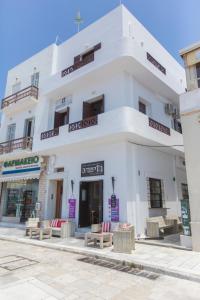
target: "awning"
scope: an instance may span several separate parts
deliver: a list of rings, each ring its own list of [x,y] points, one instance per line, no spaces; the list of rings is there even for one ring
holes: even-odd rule
[[[27,172],[29,173],[20,174],[6,175],[0,176],[0,182],[6,182],[22,180],[39,179],[40,175],[40,172]]]

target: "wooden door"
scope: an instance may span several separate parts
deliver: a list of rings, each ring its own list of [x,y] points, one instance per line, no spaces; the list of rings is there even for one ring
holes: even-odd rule
[[[56,199],[56,203],[55,218],[61,218],[62,204],[63,187],[63,181],[57,181]]]
[[[86,227],[90,226],[90,220],[89,203],[89,182],[81,182],[80,185],[80,193],[79,210],[79,227]]]
[[[79,226],[82,227],[87,227],[91,225],[91,224],[100,223],[103,221],[103,182],[101,179],[100,181],[86,182],[81,182],[80,187],[80,192],[79,213]]]

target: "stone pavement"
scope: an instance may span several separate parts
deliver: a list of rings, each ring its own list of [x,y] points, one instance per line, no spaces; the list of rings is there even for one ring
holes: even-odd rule
[[[200,253],[189,251],[151,245],[136,243],[136,250],[129,254],[114,253],[111,247],[100,250],[99,248],[87,247],[84,246],[84,240],[72,238],[68,239],[53,238],[50,240],[47,239],[43,241],[31,240],[27,237],[24,237],[24,229],[17,229],[0,227],[0,239],[5,240],[15,241],[26,244],[37,245],[42,247],[66,251],[73,253],[95,256],[101,257],[108,260],[124,261],[128,264],[134,264],[142,266],[145,270],[155,271],[159,273],[200,282]]]
[[[92,300],[173,300],[199,300],[200,290],[200,284],[195,282],[159,275],[158,278],[151,280],[145,277],[125,273],[115,270],[97,265],[89,264],[79,260],[84,256],[66,252],[20,243],[4,241],[0,240],[0,300]]]

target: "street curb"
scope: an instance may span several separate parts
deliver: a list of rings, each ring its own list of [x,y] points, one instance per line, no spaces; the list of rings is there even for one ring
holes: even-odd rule
[[[106,253],[100,252],[95,252],[91,249],[76,248],[72,246],[68,246],[55,244],[49,244],[45,242],[36,240],[29,240],[22,238],[11,237],[7,237],[0,235],[0,240],[19,243],[29,245],[40,247],[48,249],[60,251],[64,251],[69,253],[88,256],[109,261],[116,263],[120,263],[126,266],[129,266],[140,269],[140,270],[144,270],[162,275],[173,277],[186,280],[200,283],[200,276],[183,272],[181,272],[168,269],[170,268],[158,267],[157,265],[151,264],[146,263],[135,260],[131,260],[127,258],[127,260],[114,258],[110,255]]]

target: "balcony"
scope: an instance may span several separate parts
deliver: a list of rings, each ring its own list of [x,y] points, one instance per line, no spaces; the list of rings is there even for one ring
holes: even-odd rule
[[[90,117],[77,122],[71,123],[68,126],[68,132],[72,132],[75,131],[89,127],[94,126],[98,124],[98,116],[92,116],[94,117]],[[51,138],[59,135],[59,128],[55,128],[51,130],[46,131],[41,133],[40,140],[43,140]]]
[[[24,109],[38,102],[38,88],[34,86],[30,86],[26,88],[21,90],[20,91],[9,96],[3,99],[2,100],[1,109],[6,113],[13,113],[19,110]]]
[[[164,146],[164,150],[171,152],[183,152],[183,147],[173,146],[174,145],[183,145],[183,140],[182,135],[173,129],[168,127],[130,107],[123,107],[100,114],[93,120],[92,119],[88,120],[87,119],[77,122],[62,126],[59,129],[59,133],[56,137],[53,133],[47,136],[52,138],[48,139],[41,138],[44,133],[35,136],[35,149],[32,150],[51,153],[55,153],[55,149],[60,150],[65,147],[80,147],[81,144],[86,143],[86,144],[99,142],[101,140],[110,142],[112,140],[121,140],[121,139],[138,144],[142,144],[152,146]]]
[[[0,155],[7,154],[15,151],[16,150],[31,150],[32,148],[32,137],[24,137],[22,138],[21,138],[5,142],[0,144]]]

